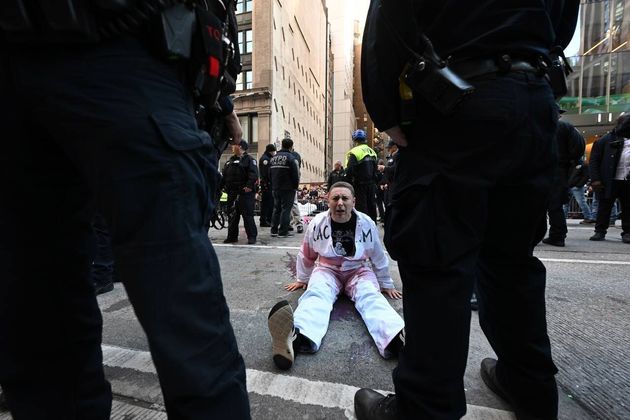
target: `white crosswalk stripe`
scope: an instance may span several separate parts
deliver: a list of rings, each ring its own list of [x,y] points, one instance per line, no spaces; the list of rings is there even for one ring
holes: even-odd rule
[[[354,419],[353,400],[355,392],[360,388],[344,384],[320,381],[316,381],[252,369],[246,369],[248,392],[264,396],[278,397],[285,400],[301,404],[315,405],[328,408],[342,409],[347,419]],[[155,374],[156,372],[149,352],[103,345],[103,361],[105,366],[133,369],[139,372]],[[509,420],[514,419],[513,414],[507,411],[478,406],[468,405],[468,412],[464,420]]]

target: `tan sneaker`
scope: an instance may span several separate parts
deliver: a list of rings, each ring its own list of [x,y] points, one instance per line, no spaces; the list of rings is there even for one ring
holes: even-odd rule
[[[274,364],[281,370],[286,370],[291,368],[295,357],[293,347],[293,343],[295,339],[296,335],[293,322],[293,311],[288,301],[284,300],[277,303],[270,311],[268,318],[268,326],[272,339],[272,351]]]

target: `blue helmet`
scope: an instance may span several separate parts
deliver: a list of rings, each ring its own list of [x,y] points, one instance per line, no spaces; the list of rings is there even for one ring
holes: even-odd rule
[[[365,131],[361,129],[356,129],[352,134],[352,138],[354,141],[358,141],[361,142],[366,141],[367,138],[366,133]]]

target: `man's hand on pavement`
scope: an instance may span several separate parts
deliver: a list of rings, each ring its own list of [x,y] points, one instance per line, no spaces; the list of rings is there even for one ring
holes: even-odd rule
[[[285,285],[285,290],[289,291],[293,291],[306,288],[306,283],[298,281]]]
[[[380,290],[389,297],[393,299],[401,299],[403,294],[394,288],[384,288]]]

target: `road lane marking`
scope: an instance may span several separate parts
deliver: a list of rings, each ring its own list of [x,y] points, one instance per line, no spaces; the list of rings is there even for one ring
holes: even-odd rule
[[[569,263],[588,264],[598,264],[621,265],[630,265],[630,261],[599,260],[575,259],[544,258],[539,257],[540,260],[544,262]],[[239,245],[217,244],[213,244],[214,247],[222,247],[245,248],[279,249],[286,250],[299,250],[301,247],[283,246],[259,245]]]
[[[297,250],[301,249],[299,248],[301,247],[287,246],[282,246],[260,245],[248,245],[242,244],[244,245],[222,244],[217,244],[213,243],[212,246],[216,248],[216,247],[235,248],[253,248],[274,249]]]
[[[337,383],[311,380],[252,369],[246,369],[248,391],[263,396],[270,396],[293,402],[343,410],[348,419],[354,419],[354,395],[359,388],[353,386]],[[149,352],[107,345],[102,345],[104,366],[130,369],[144,373],[157,374]],[[467,405],[468,414],[462,419],[467,420],[511,420],[515,418],[511,412],[481,406]],[[388,391],[379,391],[384,393]]]
[[[567,259],[545,258],[539,258],[541,261],[546,262],[567,263],[590,264],[594,264],[623,265],[630,265],[630,262],[626,261],[622,261],[600,260],[591,260],[571,259]]]

